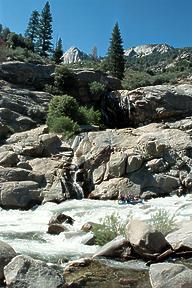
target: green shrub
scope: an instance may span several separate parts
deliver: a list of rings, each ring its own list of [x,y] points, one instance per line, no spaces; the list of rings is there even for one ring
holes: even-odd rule
[[[99,82],[95,81],[94,81],[90,83],[89,86],[91,94],[101,96],[104,92],[105,94],[106,88],[107,87],[103,84]]]
[[[125,228],[127,224],[128,223],[124,222],[122,224],[122,221],[120,217],[117,213],[113,213],[109,216],[107,216],[103,219],[100,219],[101,224],[94,224],[93,227],[92,231],[95,237],[95,242],[96,244],[101,246],[107,243],[115,238],[116,236],[121,235],[125,235]]]
[[[174,215],[172,216],[170,216],[169,212],[168,212],[164,209],[159,209],[155,214],[151,216],[151,223],[152,225],[156,230],[161,232],[162,234],[166,236],[168,233],[172,231],[177,227],[175,222]]]
[[[79,118],[78,123],[81,124],[87,124],[100,125],[101,121],[101,112],[97,110],[94,111],[93,107],[89,108],[85,106],[80,106],[79,109]]]
[[[9,59],[14,60],[25,62],[27,62],[37,64],[46,64],[45,60],[42,57],[35,53],[31,51],[26,48],[16,47],[18,48],[12,49],[8,49],[7,57],[8,55]]]
[[[76,100],[76,99],[71,96],[67,95],[62,95],[64,96],[54,96],[50,102],[48,110],[48,119],[51,115],[52,118],[54,115],[55,119],[56,117],[67,116],[69,117],[76,122],[78,122],[78,116],[79,106]],[[48,124],[49,126],[49,123]]]
[[[61,65],[56,67],[54,77],[54,85],[58,90],[60,95],[61,94],[66,93],[70,93],[70,95],[76,95],[77,91],[78,83],[74,73],[64,65]]]
[[[73,120],[66,116],[61,116],[59,117],[50,117],[49,120],[49,131],[52,132],[56,133],[63,134],[63,136],[67,138],[71,138],[73,135],[78,133],[80,128],[78,124],[73,121]]]

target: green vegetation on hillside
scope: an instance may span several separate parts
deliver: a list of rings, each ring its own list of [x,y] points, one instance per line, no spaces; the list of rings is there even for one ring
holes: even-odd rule
[[[99,125],[101,120],[101,115],[99,111],[92,108],[94,107],[84,107],[79,105],[76,99],[71,96],[67,95],[61,95],[59,96],[54,96],[49,105],[48,113],[47,118],[47,124],[51,132],[61,133],[68,138],[80,131],[80,125],[87,125],[91,124],[95,125]]]

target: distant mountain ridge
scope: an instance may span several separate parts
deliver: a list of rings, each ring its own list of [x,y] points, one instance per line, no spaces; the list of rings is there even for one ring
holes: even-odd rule
[[[143,44],[145,45],[141,45],[134,47],[130,48],[126,50],[125,51],[125,56],[132,57],[144,57],[150,55],[154,53],[158,53],[161,54],[169,52],[175,50],[175,48],[167,44]]]
[[[70,48],[65,52],[61,58],[63,63],[66,64],[76,63],[86,59],[89,59],[90,57],[89,55],[84,52],[80,50],[76,47],[72,47]]]

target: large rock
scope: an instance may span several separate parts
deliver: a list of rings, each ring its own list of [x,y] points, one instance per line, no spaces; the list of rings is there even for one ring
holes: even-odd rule
[[[116,152],[118,153],[111,154],[110,160],[109,162],[109,166],[108,171],[109,169],[109,175],[113,177],[111,178],[117,177],[121,177],[125,175],[126,165],[127,155],[124,153]]]
[[[135,220],[131,219],[126,228],[126,237],[128,241],[129,241],[135,252],[145,259],[150,259],[155,253],[160,254],[165,251],[166,251],[169,246],[170,248],[170,246],[161,232],[157,231],[156,231],[148,224],[142,221],[138,220]]]
[[[98,249],[98,250],[93,256],[93,258],[100,256],[116,258],[118,257],[118,258],[122,256],[123,252],[124,254],[126,250],[129,250],[130,252],[130,246],[128,241],[122,236],[117,236],[116,238],[106,244],[102,247]]]
[[[16,144],[12,146],[15,153],[25,156],[34,157],[47,157],[53,155],[51,154],[56,154],[60,151],[61,142],[60,138],[56,135],[51,133],[49,135],[47,132],[47,127],[45,126],[41,126],[39,127],[31,130],[13,134],[10,138],[6,140],[7,145],[8,144]]]
[[[131,120],[132,125],[137,126],[141,124],[144,125],[156,121],[164,120],[170,118],[183,118],[187,115],[191,115],[192,107],[192,85],[188,84],[181,84],[176,86],[170,85],[161,85],[145,87],[138,88],[132,91],[120,90],[111,92],[106,100],[106,114],[108,112],[111,123],[118,123],[118,127],[126,127]],[[113,113],[111,113],[111,109],[113,109]],[[126,105],[129,106],[126,110]],[[117,105],[113,106],[115,102]],[[124,105],[121,105],[123,101]],[[121,114],[120,118],[118,114]],[[125,115],[125,111],[127,112]]]
[[[181,288],[191,288],[192,286],[192,270],[181,264],[163,263],[159,263],[157,264],[152,264],[150,267],[149,273],[150,277],[150,282],[152,286],[152,288],[166,288],[164,287],[171,288],[176,288],[174,287]]]
[[[174,250],[179,251],[192,251],[192,221],[189,221],[191,222],[185,224],[184,226],[177,230],[168,234],[166,237],[166,239],[170,244]]]
[[[41,87],[50,81],[51,77],[51,75],[54,71],[55,67],[54,65],[38,65],[31,63],[27,63],[15,61],[13,62],[7,62],[0,64],[0,78],[12,83],[38,87],[40,86]]]
[[[7,208],[29,208],[34,205],[39,204],[42,200],[40,196],[41,192],[41,191],[37,182],[31,181],[16,181],[12,182],[5,182],[0,185],[0,205]]]
[[[19,168],[8,167],[2,168],[4,167],[0,167],[0,183],[14,181],[33,181],[38,183],[38,184],[43,186],[44,182],[45,182],[44,175],[33,172],[31,170],[27,170]]]
[[[52,267],[48,266],[44,261],[36,260],[28,256],[20,255],[12,259],[12,261],[4,268],[5,280],[8,287],[13,288],[44,288],[42,287],[51,288],[59,288],[64,286],[65,282],[64,277]]]
[[[120,194],[128,194],[139,195],[140,193],[140,187],[132,182],[128,181],[130,180],[126,178],[115,178],[107,181],[103,181],[100,185],[96,185],[95,189],[89,194],[89,198],[93,199],[108,200],[108,199],[112,200],[117,199]]]
[[[16,256],[16,253],[12,247],[8,244],[2,241],[0,241],[0,281],[4,280],[4,271],[3,271],[5,266]]]

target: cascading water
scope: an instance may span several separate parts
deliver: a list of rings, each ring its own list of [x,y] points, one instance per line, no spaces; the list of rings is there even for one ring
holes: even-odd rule
[[[100,223],[100,219],[117,212],[121,221],[128,221],[130,216],[138,219],[149,220],[152,214],[160,208],[167,210],[171,215],[175,215],[177,223],[185,222],[192,219],[192,196],[189,194],[179,198],[175,196],[164,198],[152,199],[143,204],[131,205],[118,205],[116,201],[109,200],[107,201],[83,199],[81,201],[77,200],[71,200],[63,202],[59,204],[51,203],[50,202],[27,211],[0,209],[0,239],[10,244],[18,253],[24,253],[51,262],[65,261],[65,258],[71,259],[90,256],[94,254],[97,250],[99,246],[93,245],[94,246],[84,245],[91,232],[87,233],[81,231],[82,225],[88,222]],[[57,235],[51,235],[47,233],[48,225],[50,219],[57,212],[63,213],[72,217],[75,221],[73,226],[66,224],[67,231]]]

